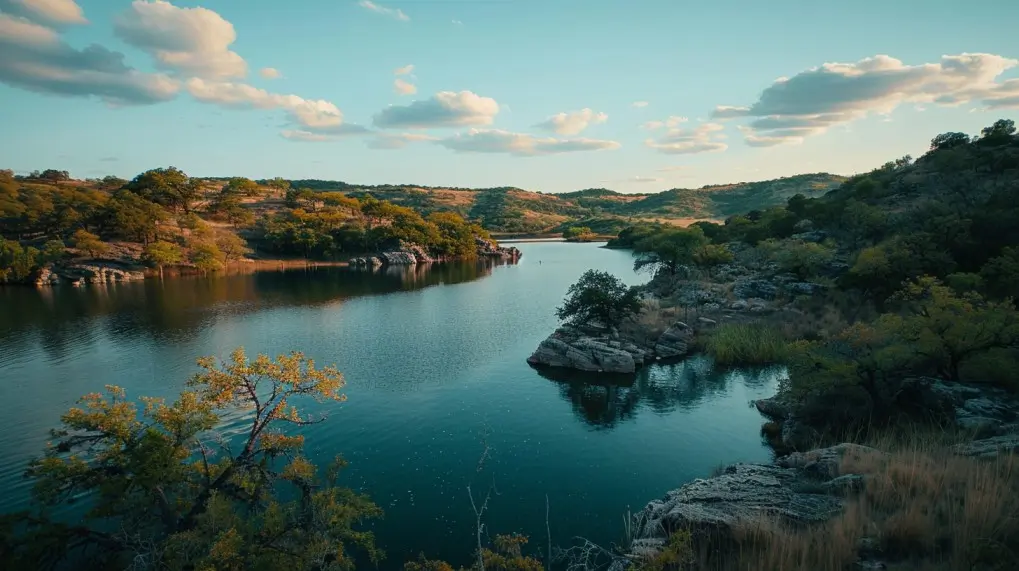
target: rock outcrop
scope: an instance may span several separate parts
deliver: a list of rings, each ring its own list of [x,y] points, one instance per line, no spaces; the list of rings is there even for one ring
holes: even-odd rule
[[[40,268],[31,279],[30,283],[40,287],[46,287],[66,283],[76,286],[81,286],[87,284],[101,284],[145,280],[145,275],[143,271],[128,269],[115,264],[97,262],[79,263],[61,264]]]
[[[822,522],[840,513],[842,506],[842,497],[850,490],[862,484],[862,477],[854,474],[840,474],[838,468],[841,458],[848,453],[879,453],[867,447],[851,444],[834,446],[780,459],[776,464],[737,464],[729,466],[711,478],[695,480],[667,493],[663,498],[652,501],[633,517],[635,539],[631,547],[634,556],[645,557],[664,547],[671,532],[678,529],[688,529],[695,534],[725,534],[741,523],[754,521],[762,517],[783,519],[789,522],[802,523]]]
[[[597,327],[561,327],[543,341],[527,360],[530,365],[575,369],[581,371],[610,373],[633,373],[649,360],[680,357],[688,354],[694,330],[683,322],[676,322],[651,343],[640,344],[635,341],[621,338],[618,331]]]
[[[349,264],[354,267],[369,268],[376,268],[384,266],[403,266],[437,262],[449,261],[448,258],[432,256],[426,249],[419,245],[411,243],[401,242],[397,248],[385,251],[373,256],[356,257],[349,260]],[[496,258],[515,262],[523,255],[516,247],[504,248],[500,247],[493,241],[476,238],[477,256],[485,258]]]

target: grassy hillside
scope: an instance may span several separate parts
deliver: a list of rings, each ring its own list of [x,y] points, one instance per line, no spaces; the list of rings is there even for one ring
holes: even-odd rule
[[[801,175],[773,180],[708,186],[697,189],[674,189],[648,194],[625,194],[602,188],[588,189],[558,194],[535,192],[512,187],[474,189],[397,185],[356,186],[339,181],[289,180],[292,188],[306,188],[316,191],[337,191],[359,199],[368,195],[420,211],[424,215],[440,211],[451,211],[478,222],[489,231],[503,233],[536,233],[561,232],[570,226],[583,225],[600,234],[612,234],[635,222],[656,222],[685,225],[697,220],[720,220],[738,213],[780,205],[798,193],[810,198],[822,195],[842,183],[846,177],[823,173]]]

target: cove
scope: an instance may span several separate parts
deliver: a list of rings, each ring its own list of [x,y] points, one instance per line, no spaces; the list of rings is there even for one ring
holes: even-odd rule
[[[251,355],[301,350],[321,364],[335,363],[346,376],[346,403],[305,407],[330,416],[325,423],[305,428],[310,456],[323,463],[338,453],[350,461],[344,483],[370,494],[386,515],[372,526],[387,557],[381,569],[396,569],[419,553],[465,564],[473,547],[474,516],[465,487],[471,485],[476,497],[493,489],[485,523],[490,534],[520,532],[531,536],[534,548],[545,545],[545,504],[547,496],[552,543],[565,546],[577,535],[607,546],[621,539],[624,514],[724,463],[767,460],[771,455],[758,436],[761,418],[748,402],[773,395],[780,370],[713,371],[703,358],[643,368],[632,382],[613,384],[536,372],[524,360],[557,324],[554,312],[570,284],[589,268],[608,271],[635,285],[645,278],[632,273],[629,253],[601,248],[601,244],[520,243],[523,258],[515,265],[446,264],[374,273],[337,267],[160,280],[80,288],[0,288],[0,400],[5,406],[5,430],[0,433],[0,512],[23,508],[30,489],[21,476],[27,461],[42,451],[48,432],[78,397],[112,383],[126,388],[130,397],[177,395],[201,355],[225,356],[239,345]]]

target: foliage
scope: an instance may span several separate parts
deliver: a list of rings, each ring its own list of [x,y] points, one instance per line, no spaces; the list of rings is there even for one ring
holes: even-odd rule
[[[688,569],[690,565],[694,563],[693,537],[690,531],[685,528],[671,533],[667,542],[662,549],[649,558],[631,565],[628,571],[682,571]]]
[[[714,267],[732,262],[734,259],[734,253],[723,245],[715,244],[705,244],[696,250],[693,254],[692,260],[695,265],[709,269]]]
[[[173,243],[164,241],[157,241],[150,244],[144,249],[143,260],[150,265],[159,268],[161,271],[164,266],[178,264],[184,260],[184,254],[182,249],[177,245]]]
[[[118,569],[143,562],[146,567],[173,570],[198,569],[354,569],[354,549],[364,551],[374,562],[380,558],[371,533],[354,529],[364,519],[380,516],[380,510],[365,497],[335,484],[342,462],[339,458],[328,470],[320,470],[303,455],[304,436],[284,434],[283,427],[305,425],[321,421],[301,414],[295,404],[308,397],[321,401],[342,401],[343,376],[333,367],[317,368],[312,360],[297,352],[271,359],[263,354],[250,361],[239,348],[227,363],[217,364],[211,357],[198,360],[201,371],[188,382],[188,388],[172,405],[158,398],[143,398],[141,412],[120,387],[108,386],[105,394],[91,393],[66,413],[45,456],[32,462],[27,474],[34,482],[32,510],[4,518],[4,569],[56,569],[72,561],[75,569]],[[244,410],[247,427],[235,438],[214,444],[222,417]],[[72,523],[51,519],[50,509],[79,502],[81,517]]]
[[[690,228],[671,228],[651,235],[635,243],[633,249],[633,254],[636,258],[634,265],[634,271],[650,270],[654,275],[663,270],[673,276],[681,266],[694,263],[695,255],[709,242],[700,228],[692,227]]]
[[[163,207],[140,196],[128,190],[121,190],[116,192],[109,201],[103,228],[110,235],[147,244],[149,241],[158,239],[157,225],[167,218],[167,212]]]
[[[81,228],[73,234],[72,239],[74,244],[77,249],[88,253],[90,257],[95,258],[107,253],[110,247],[97,236]]]
[[[588,269],[577,282],[571,285],[562,306],[557,308],[556,314],[559,319],[571,324],[580,325],[596,321],[606,326],[617,326],[626,318],[636,314],[640,309],[639,295],[636,288],[628,287],[618,278],[606,272]]]
[[[481,549],[481,567],[477,561],[468,568],[461,568],[460,571],[544,571],[545,568],[540,560],[523,554],[522,547],[528,543],[528,537],[517,534],[510,535],[497,535],[494,539],[494,549],[486,547]],[[403,571],[457,571],[445,561],[429,560],[422,554],[417,561],[405,563]]]
[[[1011,299],[999,302],[985,300],[976,292],[966,292],[960,296],[934,278],[926,277],[909,283],[894,298],[904,306],[904,312],[886,316],[887,326],[905,343],[909,345],[925,367],[935,371],[946,380],[961,381],[960,366],[967,360],[993,349],[1005,349],[1019,343],[1019,315]]]
[[[253,251],[247,247],[247,242],[232,232],[223,232],[216,236],[215,244],[222,254],[224,259],[228,261],[233,261],[243,259],[245,255],[249,254]]]
[[[29,277],[38,266],[38,259],[39,253],[37,249],[30,247],[24,247],[16,241],[0,239],[0,283],[14,283],[22,281]]]
[[[191,263],[198,269],[204,273],[221,269],[223,267],[226,257],[215,243],[203,242],[199,242],[192,245],[189,258]]]
[[[566,229],[563,233],[563,237],[566,241],[577,242],[587,242],[593,240],[595,236],[590,227],[582,226],[573,226]]]
[[[821,244],[795,239],[780,242],[772,242],[766,245],[766,249],[771,252],[770,256],[778,265],[780,270],[792,273],[802,279],[808,279],[817,275],[834,257],[832,249]]]
[[[709,334],[706,344],[706,349],[718,365],[753,365],[781,363],[786,357],[786,342],[777,331],[769,327],[756,324],[723,324]]]
[[[189,212],[191,203],[198,197],[199,191],[198,181],[192,179],[184,172],[172,166],[171,167],[153,169],[140,174],[124,186],[127,190],[134,193],[151,202],[179,211]]]

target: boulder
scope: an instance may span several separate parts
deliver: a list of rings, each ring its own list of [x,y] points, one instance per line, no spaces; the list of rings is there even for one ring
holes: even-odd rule
[[[1012,433],[989,437],[959,444],[954,447],[954,451],[958,454],[968,456],[986,458],[993,458],[1000,454],[1019,453],[1019,432],[1012,432]]]
[[[609,340],[583,336],[576,336],[560,330],[544,340],[527,360],[530,365],[569,368],[583,371],[613,373],[634,373],[639,365],[643,364],[646,355],[644,351],[634,345],[620,343],[618,347],[611,346]]]
[[[806,295],[810,296],[819,294],[824,292],[827,288],[820,284],[805,282],[792,282],[785,285],[785,289],[790,293],[796,295]]]
[[[34,278],[33,283],[38,287],[44,287],[53,285],[57,285],[60,281],[59,275],[53,271],[50,267],[46,266],[39,269],[36,276]]]
[[[827,238],[827,234],[823,231],[816,230],[810,231],[794,234],[790,237],[807,242],[818,243],[823,242]]]
[[[670,531],[689,527],[694,533],[728,531],[736,524],[764,517],[779,517],[788,521],[804,523],[824,521],[841,511],[841,500],[834,496],[812,493],[800,493],[797,485],[804,477],[800,470],[773,465],[738,464],[725,468],[721,474],[708,479],[698,479],[668,493],[664,498],[652,501],[634,517],[636,538],[641,540],[664,539]]]
[[[689,350],[689,346],[694,334],[693,328],[682,322],[677,322],[664,331],[655,344],[654,349],[657,356],[664,358],[671,358],[686,355]]]
[[[413,253],[405,251],[394,251],[390,252],[384,252],[378,255],[384,265],[413,265],[417,263],[417,259]]]

